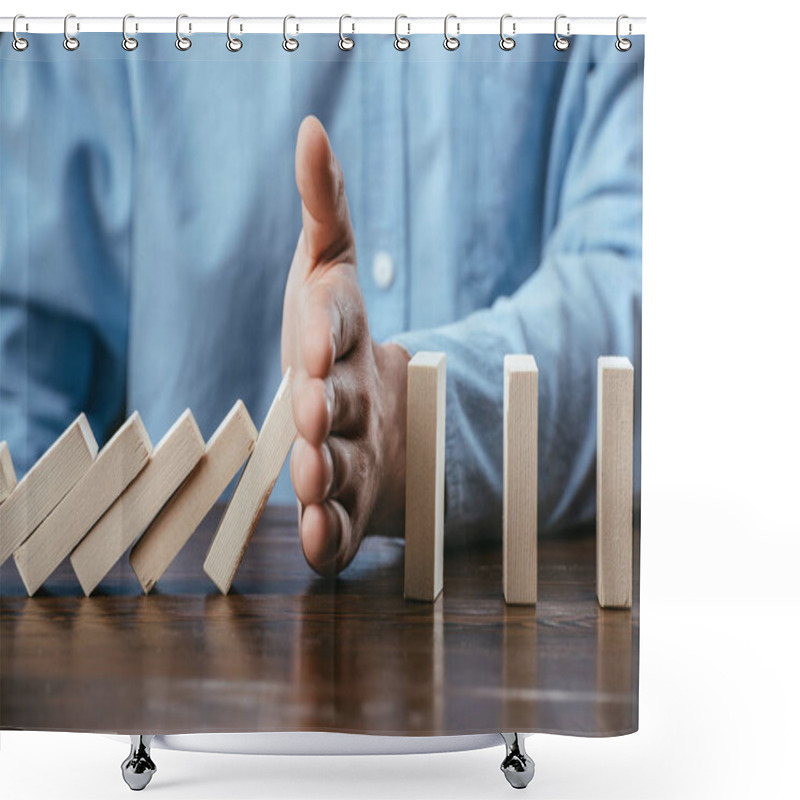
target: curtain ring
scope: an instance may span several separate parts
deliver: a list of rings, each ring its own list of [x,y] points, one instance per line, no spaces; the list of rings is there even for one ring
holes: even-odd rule
[[[617,18],[616,27],[616,35],[617,39],[615,46],[618,51],[623,52],[630,50],[632,46],[630,39],[622,38],[620,34],[620,24],[623,19],[629,19],[627,15],[621,15]],[[629,30],[629,36],[632,31],[632,27],[630,22],[628,26]]]
[[[122,40],[121,45],[124,50],[131,52],[137,49],[139,43],[137,39],[128,36],[126,31],[127,21],[134,18],[134,15],[130,14],[126,14],[123,18],[122,25]]]
[[[299,45],[299,41],[295,38],[289,37],[287,31],[288,25],[288,21],[297,18],[291,15],[287,15],[284,19],[283,28],[283,34],[284,40],[282,44],[283,48],[288,52],[292,52],[298,49]]]
[[[399,19],[407,19],[406,15],[402,14],[395,17],[395,38],[394,47],[399,51],[406,51],[410,46],[410,39],[399,36]],[[408,34],[410,34],[410,23],[407,23]]]
[[[512,18],[512,14],[503,14],[500,19],[500,40],[499,45],[502,50],[507,51],[513,50],[516,44],[515,39],[511,36],[506,36],[504,33],[504,23],[506,19]],[[512,32],[516,33],[516,27],[515,23],[512,23]]]
[[[68,32],[68,23],[71,18],[76,18],[76,14],[67,14],[64,19],[64,38],[63,47],[69,51],[74,51],[78,49],[80,43],[77,37],[70,36]]]
[[[231,31],[231,22],[235,19],[239,19],[238,15],[230,15],[227,22],[227,38],[226,47],[231,52],[237,52],[241,50],[243,46],[243,41],[239,38],[233,37]]]
[[[449,51],[456,51],[460,45],[460,41],[457,37],[460,30],[460,23],[457,22],[456,31],[456,36],[449,36],[448,31],[448,23],[450,19],[457,19],[457,15],[453,14],[448,14],[444,20],[444,38],[443,47]]]
[[[192,45],[191,39],[181,34],[180,29],[180,23],[182,19],[188,18],[188,14],[179,14],[176,19],[176,40],[175,45],[178,50],[183,51],[187,51]]]
[[[569,40],[567,38],[560,36],[558,28],[559,26],[559,20],[568,18],[565,14],[560,14],[555,17],[554,28],[554,33],[555,37],[554,44],[554,48],[559,51],[563,51],[567,50],[570,44]],[[567,22],[567,36],[570,36],[570,22]]]
[[[345,19],[353,19],[349,14],[345,14],[340,17],[339,24],[339,40],[338,45],[341,50],[346,51],[352,50],[355,44],[353,38],[345,37],[343,33],[343,23]],[[352,29],[354,33],[355,28],[354,24],[352,24]]]
[[[17,23],[19,19],[25,19],[24,15],[19,14],[13,17],[12,32],[13,37],[12,42],[12,46],[16,52],[22,52],[26,50],[29,44],[28,40],[18,36],[17,29]]]

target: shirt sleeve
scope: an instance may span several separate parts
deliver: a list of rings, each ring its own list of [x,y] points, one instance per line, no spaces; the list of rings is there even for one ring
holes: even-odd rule
[[[100,444],[124,411],[128,264],[130,245],[132,131],[128,79],[118,60],[109,60],[101,71],[74,54],[71,60],[55,52],[57,43],[43,42],[40,61],[5,55],[0,72],[0,231],[0,438],[7,441],[20,472],[25,472],[81,411],[85,412]]]
[[[547,191],[555,219],[539,264],[512,296],[498,298],[493,305],[446,326],[401,334],[393,339],[412,354],[420,350],[445,351],[447,358],[446,477],[446,526],[460,535],[479,530],[495,530],[502,515],[503,363],[505,354],[533,353],[539,369],[539,516],[542,529],[551,531],[584,523],[595,517],[597,358],[602,355],[626,355],[633,361],[636,376],[635,489],[638,507],[640,378],[641,368],[642,84],[641,61],[616,59],[579,65],[579,77],[564,84],[561,103],[566,105],[553,132]],[[564,119],[577,120],[566,149]]]

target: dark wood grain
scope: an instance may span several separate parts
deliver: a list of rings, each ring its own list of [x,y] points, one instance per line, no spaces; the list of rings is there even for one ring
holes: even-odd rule
[[[299,547],[295,509],[267,508],[228,596],[220,596],[201,567],[221,510],[214,509],[149,596],[143,596],[125,556],[90,599],[83,597],[67,560],[33,598],[28,598],[11,560],[0,572],[0,728],[13,729],[147,733],[305,730],[414,735],[436,735],[514,730],[606,735],[629,733],[638,726],[638,568],[634,583],[633,611],[602,610],[595,603],[593,531],[539,538],[539,605],[535,608],[505,606],[502,596],[500,530],[489,545],[449,546],[445,556],[445,590],[434,605],[403,600],[403,541],[379,537],[366,540],[353,564],[338,579],[317,577],[306,565]],[[634,554],[638,566],[638,534]]]

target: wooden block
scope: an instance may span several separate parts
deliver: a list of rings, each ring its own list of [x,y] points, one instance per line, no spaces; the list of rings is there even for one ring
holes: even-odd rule
[[[446,366],[445,353],[419,352],[410,361],[408,367],[407,406],[405,535],[405,565],[404,596],[408,599],[434,602],[443,589],[444,493],[445,461]]]
[[[632,363],[626,357],[601,357],[598,362],[597,467],[597,515],[596,519],[597,573],[597,598],[602,607],[630,608],[632,603],[633,539],[633,429],[634,407],[634,373]]]
[[[178,490],[145,533],[134,546],[130,558],[131,565],[146,594],[154,586],[189,539],[251,453],[258,433],[243,402],[239,399],[209,440],[203,457],[195,470]]]
[[[214,582],[223,594],[227,594],[258,522],[294,440],[296,435],[291,398],[291,370],[287,370],[258,435],[252,454],[243,472],[214,537],[204,563],[204,571]]]
[[[537,601],[537,489],[538,419],[538,368],[532,355],[506,355],[504,361],[504,429],[503,452],[503,590],[506,604],[534,605]]]
[[[103,448],[89,468],[33,533],[14,553],[15,562],[29,595],[33,594],[80,542],[90,529],[143,468],[150,457],[152,446],[138,413],[134,412]]]
[[[0,503],[6,500],[16,486],[17,481],[12,459],[6,441],[0,442]]]
[[[91,466],[97,455],[98,446],[85,415],[81,413],[25,475],[5,502],[0,507],[0,566],[4,563],[19,546],[23,544]]]
[[[205,450],[203,438],[191,412],[188,408],[178,419],[157,445],[146,465],[120,496],[114,502],[71,554],[71,564],[85,593],[88,597],[118,560],[143,532],[199,462]]]

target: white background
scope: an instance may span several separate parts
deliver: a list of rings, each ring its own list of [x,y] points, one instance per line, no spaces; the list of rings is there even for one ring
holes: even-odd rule
[[[798,379],[800,335],[798,225],[797,39],[800,32],[798,4],[782,3],[599,2],[519,3],[408,1],[401,5],[351,0],[346,5],[296,0],[281,5],[236,0],[236,7],[219,2],[83,2],[79,4],[18,0],[19,7],[3,12],[48,15],[78,14],[197,15],[442,15],[632,15],[648,16],[645,74],[644,363],[640,732],[610,741],[541,736],[528,740],[538,773],[527,794],[541,798],[616,798],[797,797],[800,700],[797,642],[800,634],[800,552]],[[471,753],[401,757],[299,758],[203,755],[155,751],[159,771],[146,792],[154,798],[346,798],[508,797],[511,791],[498,771],[501,749]],[[118,771],[127,747],[99,736],[4,732],[0,754],[0,788],[3,798],[105,798],[129,796]]]

